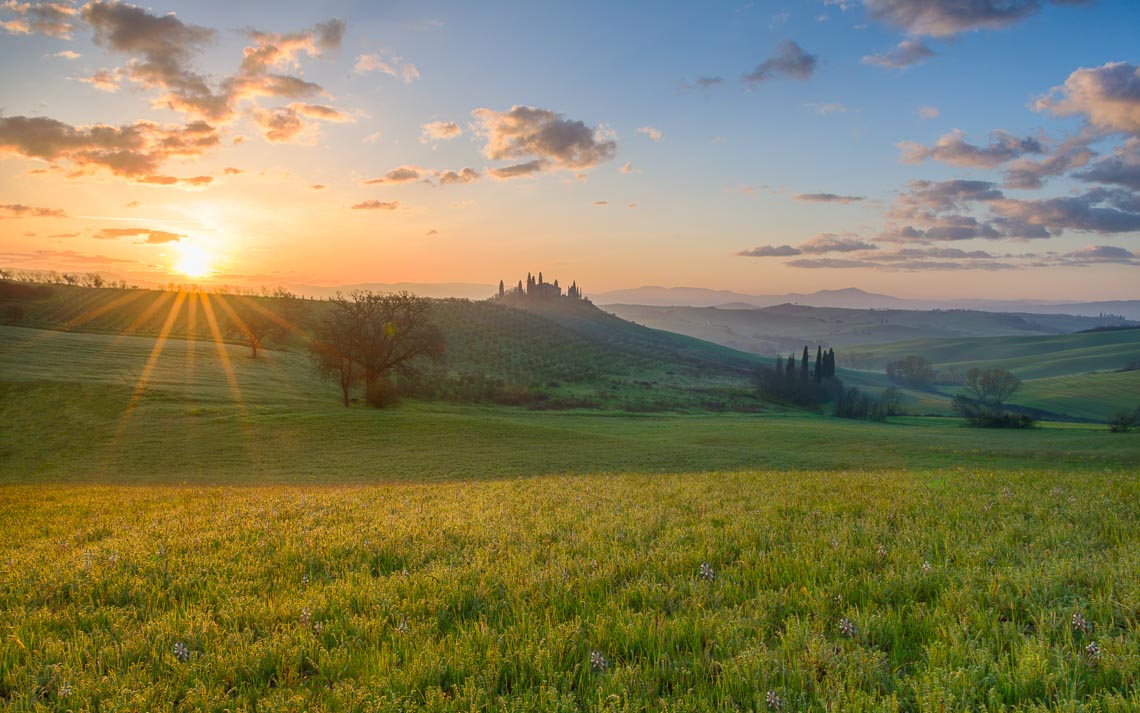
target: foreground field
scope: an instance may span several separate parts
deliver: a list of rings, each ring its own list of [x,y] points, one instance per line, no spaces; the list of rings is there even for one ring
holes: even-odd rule
[[[1077,477],[1046,471],[993,472],[968,470],[851,472],[846,474],[746,472],[693,475],[563,477],[351,488],[0,488],[0,622],[0,703],[9,710],[462,710],[483,709],[546,710],[764,710],[769,691],[785,710],[1136,710],[1140,705],[1140,489],[1135,472],[1115,470]]]

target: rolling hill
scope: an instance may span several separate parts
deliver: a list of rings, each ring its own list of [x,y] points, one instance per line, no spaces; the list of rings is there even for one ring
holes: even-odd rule
[[[731,308],[659,307],[640,305],[607,305],[605,309],[626,320],[724,345],[740,350],[772,356],[801,348],[803,344],[820,344],[848,351],[865,346],[928,338],[1041,335],[1066,333],[1107,325],[1121,324],[1119,320],[1071,316],[1062,314],[1042,315],[996,313],[970,310],[936,310],[930,311],[828,308],[791,304],[784,304],[758,309],[748,309],[734,303]]]
[[[441,327],[448,345],[444,364],[427,367],[426,378],[407,387],[426,397],[457,401],[486,400],[538,407],[600,407],[636,410],[683,409],[755,409],[761,405],[750,393],[749,376],[753,368],[766,360],[692,338],[632,324],[599,310],[590,303],[562,300],[517,308],[491,302],[446,299],[433,301],[433,320]],[[230,331],[230,311],[238,302],[251,301],[270,307],[275,298],[53,286],[44,297],[17,301],[24,316],[15,324],[56,330],[151,336],[165,332],[170,337],[203,341],[242,341]],[[331,303],[307,299],[300,303],[308,321],[297,326],[302,333]],[[296,337],[278,346],[301,353],[302,341]],[[0,300],[0,310],[7,310],[16,300]]]

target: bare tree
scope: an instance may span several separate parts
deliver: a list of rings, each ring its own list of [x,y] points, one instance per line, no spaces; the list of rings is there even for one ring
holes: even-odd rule
[[[979,403],[999,408],[1020,388],[1021,381],[1017,376],[1004,369],[991,369],[983,371],[975,366],[967,371],[964,382],[964,387],[974,398]]]
[[[426,359],[438,362],[444,353],[443,333],[430,321],[431,304],[429,300],[406,293],[384,294],[358,290],[345,297],[339,294],[332,301],[333,307],[317,329],[316,352],[336,355],[358,366],[368,392],[378,380],[392,372],[403,375],[415,374],[417,362]],[[337,366],[337,373],[344,374],[343,366]],[[334,365],[329,357],[325,362]]]

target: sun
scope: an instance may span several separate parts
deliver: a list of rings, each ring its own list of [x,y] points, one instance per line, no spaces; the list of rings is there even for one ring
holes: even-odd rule
[[[208,277],[213,271],[211,267],[209,255],[199,246],[188,243],[183,243],[178,246],[180,254],[179,261],[172,267],[175,271],[191,278],[201,278]]]

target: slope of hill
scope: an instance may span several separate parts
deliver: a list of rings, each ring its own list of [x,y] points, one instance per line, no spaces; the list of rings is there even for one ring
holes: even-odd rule
[[[494,400],[540,407],[602,406],[637,410],[680,409],[756,409],[760,405],[750,393],[749,374],[760,358],[684,336],[631,324],[601,311],[589,303],[563,300],[517,308],[495,303],[452,299],[433,301],[433,320],[442,328],[448,345],[444,364],[427,368],[427,377],[407,386],[425,397],[455,400]],[[272,307],[272,298],[54,286],[48,297],[20,301],[24,315],[19,324],[59,330],[175,337],[211,341],[230,335],[231,310],[245,300]],[[302,301],[310,322],[330,307],[330,302]],[[299,338],[282,345],[300,351]]]
[[[849,350],[858,347],[924,338],[1035,335],[1067,333],[1109,324],[1120,324],[1119,320],[1063,315],[1006,314],[964,310],[859,310],[783,304],[760,309],[676,307],[659,307],[640,305],[609,305],[604,308],[623,319],[717,343],[740,350],[772,356],[800,348],[805,342]]]
[[[924,357],[939,369],[963,371],[972,367],[1007,369],[1024,379],[1036,379],[1099,371],[1113,371],[1124,368],[1130,362],[1140,361],[1140,330],[1122,330],[1046,336],[913,340],[875,346],[846,353],[847,365],[862,369],[882,370],[888,362],[913,354]]]

